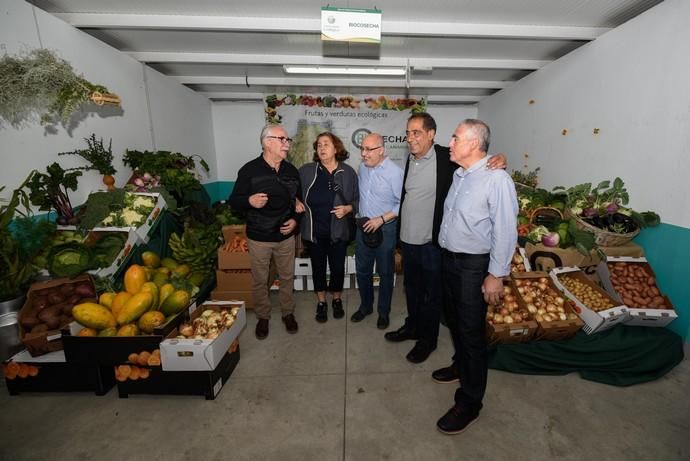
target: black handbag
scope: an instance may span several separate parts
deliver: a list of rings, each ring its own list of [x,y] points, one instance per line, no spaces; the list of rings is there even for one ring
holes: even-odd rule
[[[355,240],[356,234],[357,223],[354,216],[354,209],[346,218],[348,221],[348,242]],[[339,184],[333,182],[332,189],[340,198],[344,205],[348,204],[346,199]]]

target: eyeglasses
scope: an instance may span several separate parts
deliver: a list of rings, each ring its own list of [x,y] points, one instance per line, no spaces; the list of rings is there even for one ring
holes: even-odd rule
[[[289,143],[293,142],[293,139],[288,137],[280,136],[274,136],[268,135],[265,137],[270,138],[277,139],[281,141],[281,143]]]
[[[380,148],[385,147],[382,145],[374,147],[363,147],[361,148],[361,152],[367,154],[371,152]]]

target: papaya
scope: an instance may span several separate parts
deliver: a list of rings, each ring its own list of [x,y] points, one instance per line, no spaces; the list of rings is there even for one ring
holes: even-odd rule
[[[143,267],[146,277],[146,281],[151,281],[153,277],[153,275],[157,272],[153,269],[145,266]]]
[[[141,256],[142,261],[145,266],[155,269],[159,267],[161,263],[161,259],[159,255],[152,251],[144,251]]]
[[[146,272],[142,266],[134,264],[129,267],[125,273],[124,278],[124,283],[125,291],[133,295],[137,294],[141,289],[143,285],[147,280]]]
[[[82,337],[92,337],[97,336],[97,333],[95,329],[87,327],[84,328],[83,328],[78,332],[77,336]]]
[[[116,336],[117,332],[117,328],[115,327],[111,327],[101,330],[98,334],[98,336],[103,337],[109,337]]]
[[[187,291],[183,290],[177,290],[165,298],[161,305],[159,310],[165,315],[168,316],[176,314],[180,312],[186,308],[189,304],[191,299],[190,295]]]
[[[161,259],[161,266],[162,266],[172,271],[174,269],[178,266],[178,263],[173,259],[168,257]]]
[[[99,304],[100,304],[106,307],[110,308],[114,299],[117,294],[118,293],[110,292],[105,292],[100,295],[99,300]]]
[[[168,275],[164,273],[158,272],[156,272],[153,277],[152,280],[158,287],[161,287],[168,282]]]
[[[150,311],[145,313],[138,319],[137,325],[141,331],[148,334],[152,334],[155,328],[165,323],[166,319],[164,314],[158,311]]]
[[[185,264],[181,264],[172,270],[172,275],[182,278],[186,277],[191,271],[191,267],[189,265]]]
[[[135,336],[139,335],[139,329],[135,324],[131,323],[121,326],[117,331],[116,336]]]
[[[95,303],[88,302],[76,305],[75,305],[72,311],[72,315],[76,321],[87,327],[99,330],[111,327],[115,327],[117,323],[111,311],[105,307]]]
[[[160,267],[156,269],[157,274],[158,273],[162,273],[168,276],[171,274],[171,270],[166,267]]]
[[[148,292],[142,292],[134,295],[127,301],[118,314],[116,320],[119,325],[123,325],[131,323],[135,321],[150,308],[153,298],[152,294]]]
[[[167,283],[162,286],[161,287],[159,291],[159,299],[158,310],[160,310],[160,308],[166,298],[175,291],[174,287],[171,283]]]
[[[148,310],[156,310],[158,306],[159,302],[159,287],[153,282],[146,282],[143,286],[140,292],[147,292],[151,293],[153,298],[150,306]]]
[[[129,293],[125,291],[117,294],[112,303],[110,307],[111,311],[116,318],[124,306],[127,301],[133,296]]]

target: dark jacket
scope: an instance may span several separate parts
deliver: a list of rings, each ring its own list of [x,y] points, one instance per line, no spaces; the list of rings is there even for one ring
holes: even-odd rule
[[[353,211],[340,220],[331,214],[331,241],[352,241],[355,235],[351,235],[353,226],[352,222],[358,210],[359,196],[357,175],[354,169],[347,164],[339,162],[333,174],[333,181],[339,190],[335,195],[333,206],[344,205],[353,205]],[[307,203],[310,191],[316,180],[319,162],[312,162],[302,166],[299,171],[302,187],[302,194],[304,198],[305,212],[301,224],[300,230],[302,239],[313,242],[314,238],[312,212]]]
[[[286,161],[282,161],[277,172],[261,156],[247,163],[239,170],[237,179],[229,200],[230,206],[235,209],[247,212],[247,237],[253,240],[269,242],[278,242],[286,239],[291,236],[280,234],[280,228],[284,222],[291,218],[295,219],[299,227],[299,216],[295,211],[295,198],[301,198],[301,188],[298,170],[293,165]],[[268,201],[264,207],[258,209],[253,207],[249,203],[249,197],[258,192],[267,193]]]
[[[450,161],[449,152],[449,148],[435,144],[434,146],[436,157],[436,196],[434,208],[432,235],[432,242],[438,246],[438,237],[443,216],[445,198],[452,183],[452,176],[458,165]],[[402,205],[405,199],[406,191],[405,187],[410,161],[408,156],[404,172],[403,187],[401,198],[400,215],[398,221],[398,240],[399,238],[401,221],[408,218],[402,216]],[[414,219],[413,215],[410,219]]]

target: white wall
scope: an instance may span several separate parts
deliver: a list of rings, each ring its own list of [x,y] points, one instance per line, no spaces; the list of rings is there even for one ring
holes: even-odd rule
[[[481,101],[478,116],[490,124],[493,134],[493,150],[507,152],[512,167],[520,167],[525,163],[523,155],[528,154],[529,169],[541,166],[541,186],[548,188],[558,185],[569,186],[584,182],[596,182],[618,176],[623,179],[630,194],[632,207],[640,211],[655,210],[666,223],[690,228],[690,189],[688,181],[690,174],[690,12],[688,0],[668,0],[494,95]],[[599,135],[593,134],[593,128],[600,128]],[[564,128],[568,130],[567,136],[561,135]]]
[[[240,168],[248,161],[256,157],[261,151],[259,140],[259,134],[265,123],[264,112],[264,104],[260,102],[218,102],[213,105],[213,120],[218,166],[218,181],[234,181]],[[439,144],[447,145],[451,135],[461,119],[478,116],[476,106],[431,106],[428,111],[435,119],[437,123],[437,133],[436,140]]]
[[[218,102],[213,104],[212,111],[218,171],[217,179],[221,181],[235,181],[239,169],[248,161],[258,156],[261,152],[259,136],[265,122],[263,102]]]
[[[215,166],[215,146],[213,140],[210,101],[109,46],[21,0],[4,0],[0,6],[0,43],[10,55],[42,46],[50,49],[69,62],[77,73],[83,74],[87,80],[106,86],[122,99],[122,110],[105,107],[97,111],[83,112],[72,119],[84,118],[68,128],[59,125],[54,133],[34,121],[18,129],[4,124],[0,130],[0,185],[7,185],[7,191],[14,190],[33,168],[44,171],[47,164],[57,161],[64,167],[83,166],[85,161],[75,157],[58,157],[56,153],[87,147],[83,139],[94,133],[107,142],[112,137],[112,148],[116,157],[115,166],[118,170],[115,183],[122,186],[132,172],[121,164],[121,157],[126,148],[151,150],[155,147],[202,155],[211,166]],[[73,206],[82,203],[91,190],[101,187],[101,177],[95,172],[85,172],[80,181],[79,191],[70,193]],[[150,110],[147,101],[147,87],[149,92]]]

